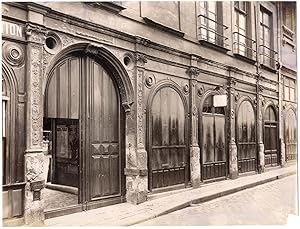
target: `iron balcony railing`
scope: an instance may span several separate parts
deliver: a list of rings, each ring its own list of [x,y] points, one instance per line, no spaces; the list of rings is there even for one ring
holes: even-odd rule
[[[228,47],[228,44],[226,43],[227,37],[223,35],[223,31],[227,29],[228,29],[228,27],[204,15],[198,15],[198,24],[200,25],[198,28],[198,39],[202,41],[206,41],[221,47],[226,48]]]
[[[275,51],[264,45],[259,45],[259,52],[261,64],[265,65],[274,69],[275,69],[276,65],[278,62],[278,52]]]
[[[256,51],[257,53],[256,45],[256,41],[238,32],[233,32],[233,52],[236,54],[238,54],[246,57],[250,59],[255,60],[256,58]]]

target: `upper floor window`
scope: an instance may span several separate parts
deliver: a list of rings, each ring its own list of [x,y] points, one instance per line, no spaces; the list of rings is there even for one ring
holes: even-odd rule
[[[251,39],[251,26],[250,22],[251,16],[250,9],[251,3],[249,2],[239,1],[235,1],[234,3],[235,15],[235,30],[233,34],[234,41],[233,42],[233,47],[234,53],[251,58],[255,56],[256,48],[255,41]]]
[[[275,58],[277,54],[273,49],[273,44],[272,40],[273,36],[272,23],[272,13],[266,10],[265,8],[261,7],[260,12],[260,49],[261,63],[268,66],[268,67],[275,68]]]
[[[283,23],[286,27],[292,31],[295,31],[295,7],[296,7],[294,3],[290,2],[284,2],[282,6],[283,22]]]
[[[212,43],[219,46],[224,47],[226,46],[224,42],[224,41],[228,39],[223,35],[223,30],[227,28],[223,23],[222,2],[210,1],[201,1],[200,3],[199,1],[200,9],[200,15],[198,15],[199,25],[199,39],[202,40]]]
[[[295,11],[296,7],[295,3],[291,2],[283,2],[282,5],[282,13],[283,27],[282,25],[283,33],[283,44],[287,43],[291,45],[293,48],[293,50],[295,46],[294,42],[295,37],[296,21],[296,16]]]
[[[284,78],[284,99],[287,100],[291,101],[295,101],[295,80],[287,78]]]

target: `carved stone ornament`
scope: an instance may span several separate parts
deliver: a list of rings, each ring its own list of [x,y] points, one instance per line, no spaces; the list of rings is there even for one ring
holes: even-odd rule
[[[136,62],[141,64],[142,66],[146,64],[147,63],[147,59],[145,55],[143,54],[141,54],[137,53],[136,56]]]
[[[145,78],[145,84],[147,88],[151,88],[156,82],[155,76],[152,74],[148,74]]]
[[[231,113],[231,119],[234,119],[235,112],[232,108]]]
[[[197,110],[196,106],[193,106],[193,108],[192,112],[193,116],[196,116],[197,114]]]
[[[235,101],[237,102],[239,98],[239,93],[237,91],[234,95]]]
[[[95,55],[95,56],[99,54],[99,52],[98,47],[97,47],[93,45],[88,45],[85,50],[85,53],[93,55]]]
[[[197,88],[197,95],[200,97],[204,94],[205,90],[204,86],[203,85],[199,85]]]
[[[259,92],[262,93],[264,89],[265,88],[261,85],[259,85],[258,88],[259,88]]]
[[[190,68],[186,70],[186,72],[191,78],[195,78],[199,75],[200,71],[198,68],[194,67],[190,67]]]
[[[183,86],[183,92],[184,94],[188,94],[189,92],[189,87],[188,83],[185,83]]]
[[[233,86],[236,85],[236,79],[232,77],[230,77],[229,80],[229,86]]]
[[[133,105],[128,103],[130,102],[123,102],[122,105],[124,109],[125,113],[130,112],[131,108],[131,105]]]
[[[15,44],[4,44],[3,49],[3,57],[10,65],[18,67],[24,64],[25,57],[24,52],[24,51],[19,45]]]
[[[61,40],[62,44],[63,47],[73,44],[75,42],[73,38],[67,35],[62,34],[60,35],[59,36]]]
[[[41,75],[42,68],[41,70],[42,54],[42,48],[36,45],[34,45],[30,48],[32,49],[31,54],[31,81],[32,99],[31,103],[32,131],[32,144],[35,145],[39,145],[42,139],[41,138],[42,121],[41,100],[41,91],[40,93],[41,85]]]
[[[29,23],[28,22],[25,26],[25,33],[27,37],[28,40],[31,41],[39,43],[43,43],[44,42],[47,35],[47,31],[45,27],[40,26]]]

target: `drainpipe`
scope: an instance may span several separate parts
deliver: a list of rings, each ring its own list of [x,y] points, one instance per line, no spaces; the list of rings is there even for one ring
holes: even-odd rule
[[[264,170],[264,144],[262,138],[263,129],[262,114],[263,101],[264,99],[262,95],[262,88],[260,85],[260,79],[262,75],[261,76],[260,68],[259,47],[259,29],[258,31],[259,25],[259,6],[260,6],[258,2],[256,2],[254,6],[254,13],[256,37],[256,73],[257,77],[256,86],[256,95],[257,107],[256,112],[257,120],[256,124],[257,136],[257,142],[258,146],[257,150],[258,158],[258,173],[262,173]]]
[[[278,98],[279,96],[278,105],[278,115],[279,113],[278,121],[279,133],[280,153],[280,163],[281,167],[284,167],[286,163],[285,158],[285,145],[284,141],[283,116],[283,108],[282,104],[283,96],[283,78],[281,74],[281,70],[282,66],[281,59],[282,49],[281,51],[282,32],[282,28],[281,21],[282,17],[281,10],[280,10],[282,6],[280,2],[276,2],[277,14],[277,39],[278,59],[278,65],[277,63],[278,71]]]

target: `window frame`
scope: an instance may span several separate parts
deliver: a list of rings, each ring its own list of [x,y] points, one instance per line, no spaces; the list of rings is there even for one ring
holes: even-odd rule
[[[291,101],[291,102],[295,102],[296,100],[296,80],[288,77],[284,77],[284,94],[283,92],[284,96],[284,100]],[[294,89],[293,98],[292,100],[291,98],[291,88]],[[288,93],[288,98],[286,98],[286,93]],[[291,85],[293,81],[294,86],[292,87]],[[288,84],[285,83],[288,81]]]

